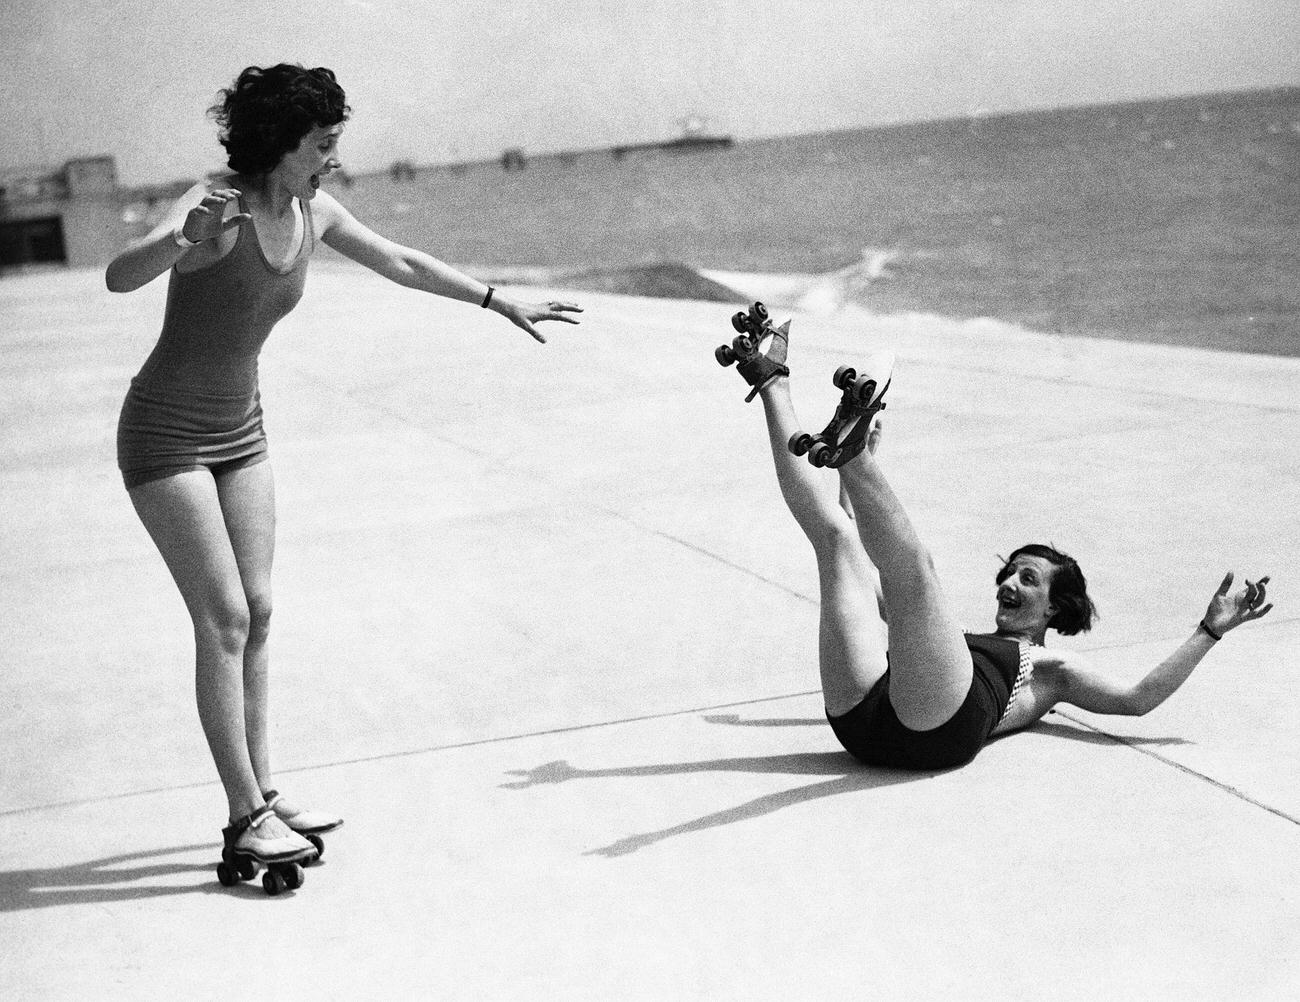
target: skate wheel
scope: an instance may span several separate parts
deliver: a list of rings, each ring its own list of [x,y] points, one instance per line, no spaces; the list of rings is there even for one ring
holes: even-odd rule
[[[766,320],[769,315],[768,310],[762,302],[755,302],[751,308],[751,314],[760,321]]]
[[[736,361],[736,357],[730,346],[722,345],[715,350],[715,357],[719,364],[725,367],[730,365]]]
[[[808,452],[812,444],[813,440],[811,436],[803,432],[796,432],[790,439],[788,444],[789,451],[796,456],[803,456]]]
[[[732,317],[731,322],[734,329],[739,333],[745,333],[747,329],[747,318],[745,312],[737,312]]]
[[[868,402],[875,391],[876,387],[876,381],[866,376],[859,376],[854,383],[856,399],[860,402]]]
[[[221,862],[216,869],[216,875],[221,885],[225,887],[233,887],[238,881],[237,875],[226,862]]]
[[[237,862],[235,869],[236,874],[241,881],[250,881],[255,877],[257,870],[257,863],[252,859],[247,857]]]
[[[305,878],[305,874],[303,866],[297,863],[293,863],[288,865],[285,869],[283,875],[285,883],[288,889],[292,890],[296,890],[302,886]]]
[[[844,389],[856,379],[856,370],[849,366],[840,366],[836,371],[833,377],[833,385],[838,389]]]
[[[276,896],[283,892],[286,888],[286,882],[283,876],[279,873],[273,870],[269,870],[264,874],[262,882],[265,893],[269,896]]]
[[[306,835],[307,840],[316,848],[316,858],[311,862],[317,862],[323,857],[324,851],[324,843],[322,838],[317,835]]]
[[[831,447],[823,443],[818,443],[811,448],[809,455],[809,460],[814,467],[821,468],[826,466],[831,454]]]
[[[732,350],[738,358],[745,357],[753,354],[755,350],[755,346],[751,339],[746,335],[742,334],[732,341]]]

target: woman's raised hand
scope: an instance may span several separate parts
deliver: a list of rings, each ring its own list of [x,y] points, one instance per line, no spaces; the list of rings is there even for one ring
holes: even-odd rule
[[[200,243],[217,237],[230,228],[240,225],[252,218],[250,213],[240,212],[225,219],[226,205],[233,202],[237,205],[241,193],[236,188],[215,189],[206,195],[199,204],[190,210],[182,226],[182,235],[191,242]]]
[[[1247,579],[1244,587],[1230,592],[1234,578],[1233,572],[1229,571],[1209,603],[1204,620],[1205,626],[1220,636],[1243,623],[1260,618],[1268,613],[1273,607],[1271,603],[1266,604],[1266,586],[1270,578],[1265,576],[1254,583]]]

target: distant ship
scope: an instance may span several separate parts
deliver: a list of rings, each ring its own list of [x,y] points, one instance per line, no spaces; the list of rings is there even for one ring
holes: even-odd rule
[[[612,148],[614,158],[620,159],[632,152],[656,150],[683,152],[731,147],[734,143],[733,136],[722,134],[711,134],[705,131],[705,119],[694,115],[678,121],[682,131],[681,135],[671,140],[621,145]]]

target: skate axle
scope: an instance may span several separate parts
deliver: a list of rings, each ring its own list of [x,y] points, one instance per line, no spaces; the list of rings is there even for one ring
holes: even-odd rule
[[[269,896],[276,896],[286,890],[296,890],[303,885],[305,878],[303,860],[281,861],[262,863],[251,855],[239,852],[231,848],[225,848],[222,853],[222,861],[216,868],[217,877],[222,886],[231,887],[254,879],[260,866],[265,866],[262,881],[263,890]]]

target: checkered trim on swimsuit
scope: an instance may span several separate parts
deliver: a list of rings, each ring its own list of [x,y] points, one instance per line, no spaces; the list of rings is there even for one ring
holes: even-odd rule
[[[1030,651],[1033,645],[1020,642],[1019,647],[1019,669],[1011,690],[1006,706],[998,721],[999,726],[1010,712],[1023,685],[1027,683],[1033,671],[1033,665]]]

